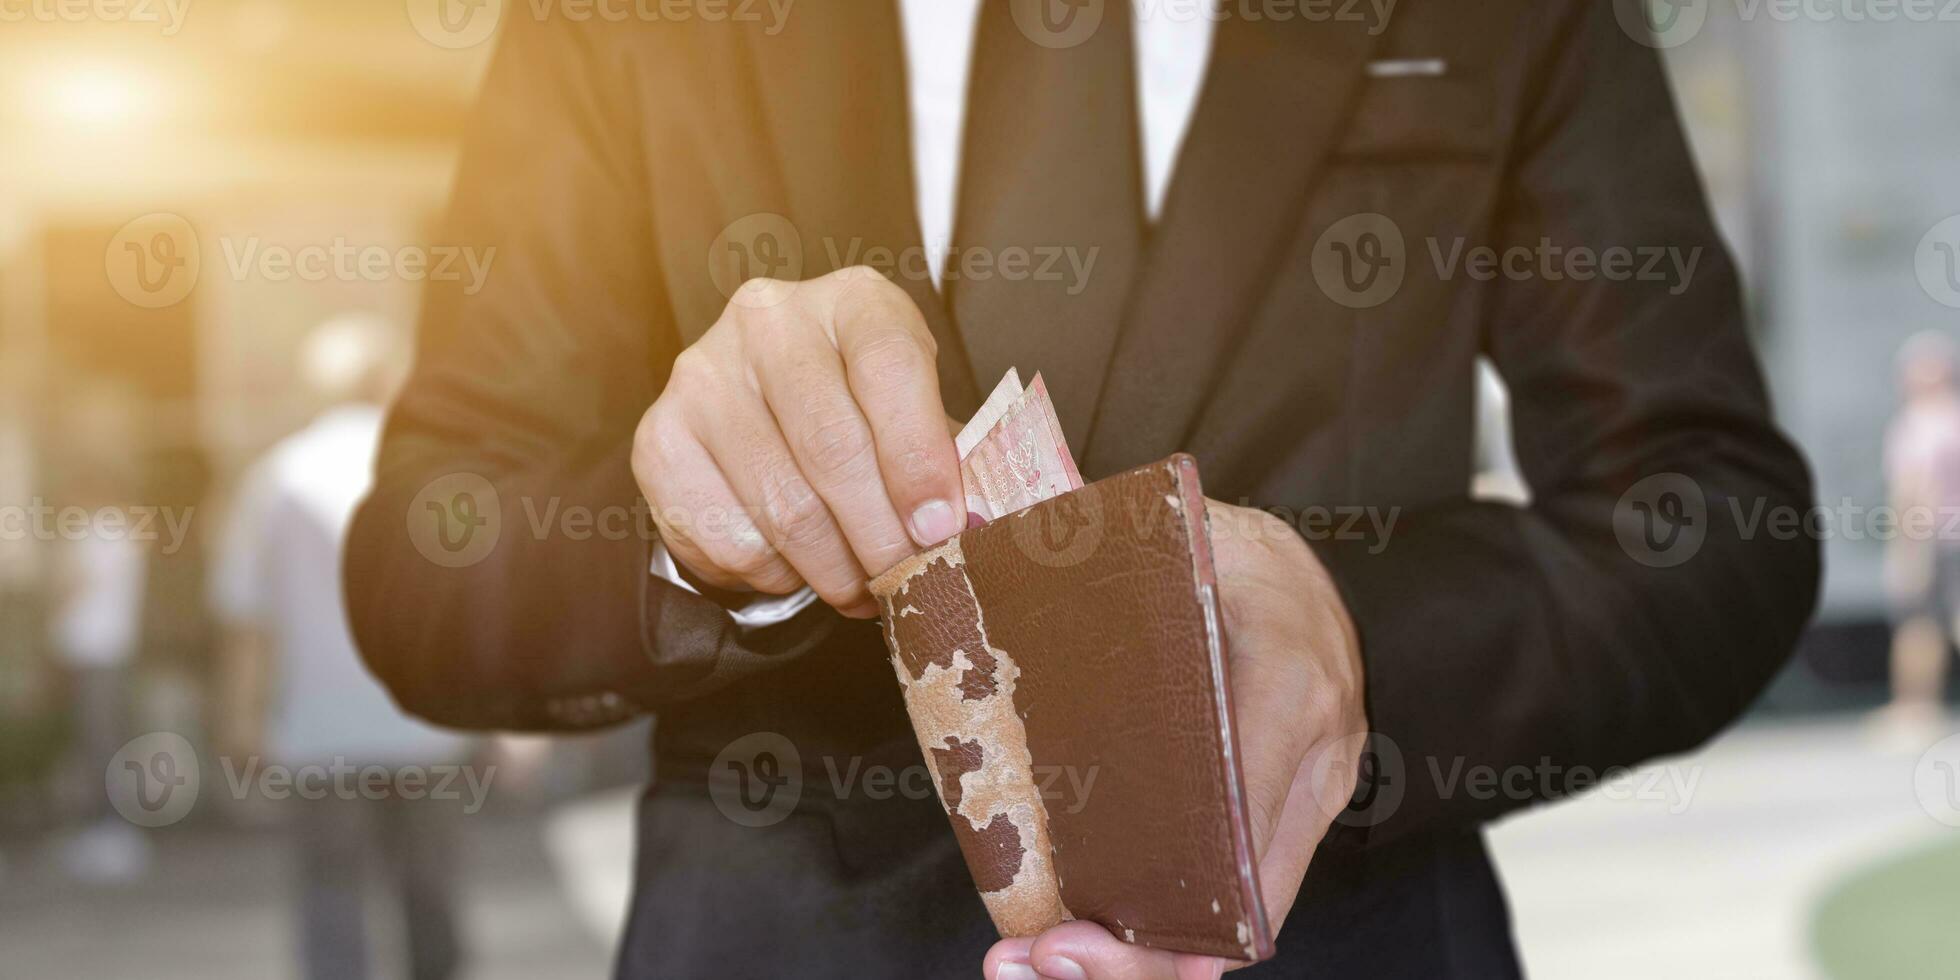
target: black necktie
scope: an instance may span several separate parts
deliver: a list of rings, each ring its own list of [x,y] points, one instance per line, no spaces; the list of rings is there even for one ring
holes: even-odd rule
[[[1130,0],[983,0],[970,79],[953,251],[947,256],[945,280],[951,307],[983,393],[1010,366],[1044,373],[1065,432],[1077,447],[1082,444],[1143,246],[1144,213]]]

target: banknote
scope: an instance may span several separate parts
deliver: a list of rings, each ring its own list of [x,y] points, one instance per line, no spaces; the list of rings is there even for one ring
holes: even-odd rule
[[[996,387],[977,411],[956,436],[956,447],[959,458],[964,459],[978,442],[989,432],[1021,395],[1024,389],[1016,369],[1010,367]]]
[[[964,453],[961,461],[969,526],[975,526],[1084,485],[1067,445],[1043,380],[1040,374],[1010,402],[990,428]],[[1003,379],[1004,386],[1019,379]]]

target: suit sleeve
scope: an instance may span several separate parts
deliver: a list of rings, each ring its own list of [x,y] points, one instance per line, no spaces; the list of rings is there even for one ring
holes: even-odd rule
[[[1716,234],[1655,52],[1620,32],[1608,3],[1563,4],[1529,79],[1510,170],[1493,222],[1498,245],[1669,248],[1698,259],[1689,278],[1628,276],[1499,278],[1485,295],[1485,348],[1510,388],[1516,453],[1533,497],[1526,508],[1467,501],[1405,513],[1377,555],[1373,543],[1317,543],[1361,631],[1377,775],[1356,797],[1372,840],[1482,820],[1584,787],[1585,777],[1698,745],[1738,717],[1786,659],[1814,604],[1819,565],[1816,541],[1751,517],[1812,507],[1806,463],[1773,426],[1742,316],[1736,271]]]
[[[821,608],[789,621],[743,634],[720,607],[650,574],[651,519],[630,471],[631,433],[658,391],[680,346],[653,249],[654,202],[648,194],[629,83],[604,76],[610,65],[579,27],[556,19],[510,18],[469,126],[443,243],[477,257],[480,275],[461,262],[445,276],[431,268],[413,375],[390,415],[372,491],[351,528],[343,578],[350,617],[363,657],[405,708],[438,723],[467,728],[572,729],[605,725],[658,705],[697,696],[811,648],[833,624]]]

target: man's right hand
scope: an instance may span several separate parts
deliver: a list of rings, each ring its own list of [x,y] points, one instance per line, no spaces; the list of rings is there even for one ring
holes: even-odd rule
[[[964,528],[964,501],[958,461],[937,384],[935,342],[910,295],[872,269],[850,268],[797,284],[752,279],[738,290],[710,331],[676,358],[667,386],[642,418],[636,434],[631,465],[667,548],[691,573],[715,586],[787,595],[807,584],[826,602],[848,615],[870,619],[878,610],[865,587],[868,579],[923,547],[939,543]]]

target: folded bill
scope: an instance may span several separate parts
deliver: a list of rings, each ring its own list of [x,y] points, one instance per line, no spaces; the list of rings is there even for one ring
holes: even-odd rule
[[[1082,486],[1083,482],[1069,449],[1040,374],[1023,390],[1016,371],[1010,369],[979,411],[957,437],[970,528]]]
[[[959,457],[964,460],[978,443],[996,424],[1021,395],[1024,389],[1016,369],[1010,367],[996,387],[973,417],[968,421],[956,437],[956,448]]]

